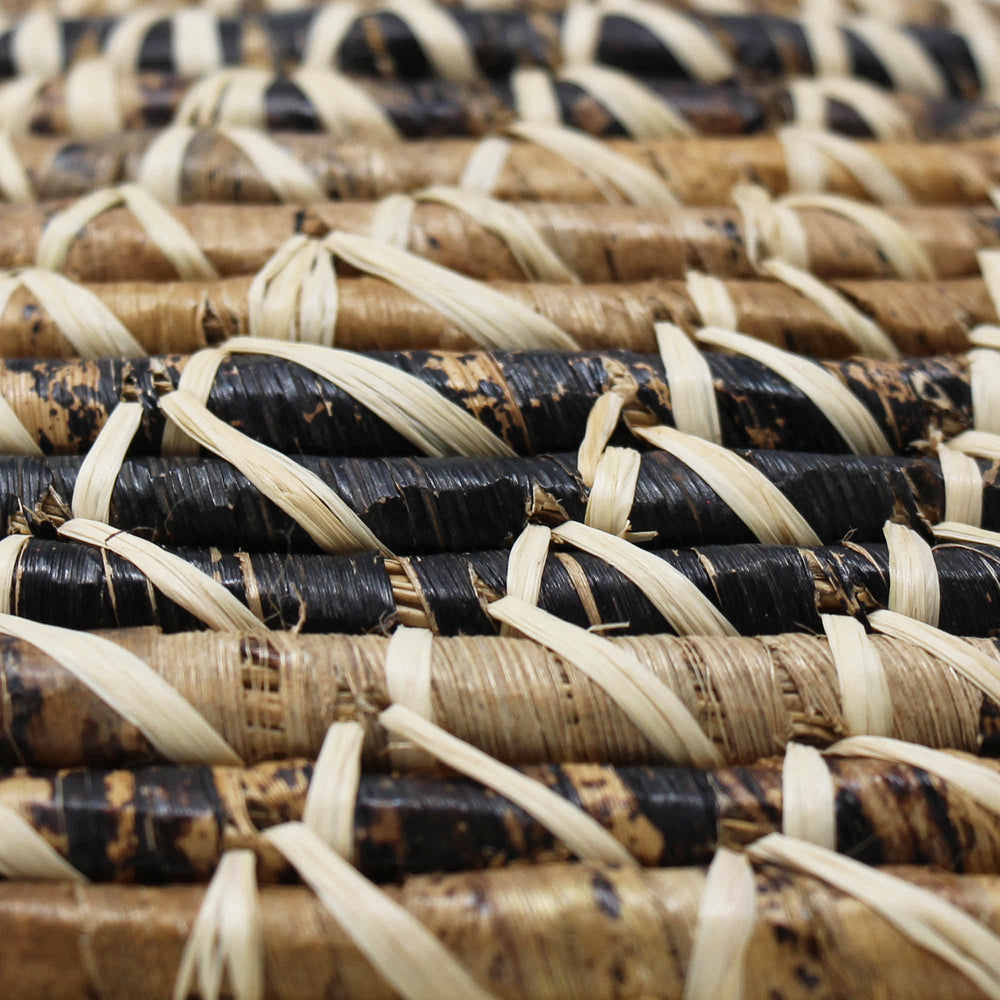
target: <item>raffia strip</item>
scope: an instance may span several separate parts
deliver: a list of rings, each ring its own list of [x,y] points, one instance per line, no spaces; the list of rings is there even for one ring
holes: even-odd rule
[[[334,850],[348,861],[352,860],[354,849],[354,817],[361,772],[361,752],[364,740],[364,728],[355,721],[334,722],[328,730],[314,765],[303,812],[303,822]]]
[[[820,8],[818,12],[812,10],[804,11],[799,24],[806,41],[815,75],[841,77],[851,73],[850,55],[847,42],[838,22],[826,8]]]
[[[427,629],[398,626],[389,641],[384,667],[387,693],[391,702],[402,705],[428,721],[434,722],[431,673],[434,634]],[[417,770],[431,766],[433,761],[425,752],[408,746],[400,747],[390,746],[389,753],[394,766],[404,770]]]
[[[614,535],[571,521],[553,529],[553,536],[606,561],[635,584],[664,617],[678,635],[738,635],[737,631],[708,598],[684,575],[656,555]]]
[[[132,564],[143,573],[156,588],[195,617],[215,630],[232,632],[247,631],[267,631],[266,626],[244,605],[220,583],[181,558],[142,538],[98,522],[75,517],[58,528],[60,536],[113,552]]]
[[[511,547],[508,559],[506,577],[506,593],[533,606],[537,606],[544,571],[551,543],[551,529],[546,526],[534,524],[527,524]],[[501,635],[508,636],[516,634],[512,628],[505,623],[501,627]]]
[[[320,242],[298,234],[285,241],[254,278],[248,293],[249,336],[295,341],[333,346],[335,342],[339,295],[335,271],[330,253]]]
[[[70,134],[80,139],[98,140],[126,129],[119,95],[118,70],[109,59],[101,57],[81,59],[73,65],[65,79],[64,101]]]
[[[43,74],[28,74],[10,79],[0,84],[0,131],[7,134],[23,134],[29,130],[31,115],[36,98],[49,79]]]
[[[774,202],[768,192],[759,185],[735,185],[731,191],[731,200],[741,213],[746,250],[749,261],[756,266],[764,256],[774,256],[800,268],[809,269],[808,238],[804,227],[795,211],[786,205]]]
[[[601,20],[609,16],[623,17],[633,21],[655,36],[691,78],[707,83],[718,82],[733,75],[735,68],[728,54],[705,27],[669,8],[646,0],[603,0],[594,4],[583,0],[573,0],[564,14],[562,37],[563,59],[568,64],[588,64],[594,62],[600,33]]]
[[[897,347],[879,325],[863,313],[833,287],[817,278],[809,272],[777,258],[770,258],[759,264],[760,270],[790,287],[825,312],[857,346],[860,352],[866,356],[889,360],[897,359],[901,356]],[[708,324],[722,326],[726,324]]]
[[[635,449],[610,447],[604,450],[598,461],[594,476],[594,481],[587,499],[584,521],[586,525],[612,535],[623,537],[628,534],[630,525],[629,519],[640,469],[641,457]]]
[[[833,100],[846,105],[865,123],[876,138],[884,140],[913,139],[914,131],[911,119],[885,90],[865,81],[847,76],[837,77],[825,76],[817,78],[801,78],[793,80],[787,86],[792,102],[794,119],[797,123],[814,128],[825,128],[827,123],[826,101]]]
[[[584,435],[578,450],[577,465],[581,479],[586,486],[593,487],[598,465],[619,420],[626,400],[622,393],[611,390],[602,393],[592,405],[587,418]]]
[[[859,454],[892,455],[892,449],[874,417],[841,381],[817,363],[738,333],[706,327],[696,334],[698,341],[752,358],[774,371],[809,398],[840,434],[853,452]]]
[[[848,138],[825,131],[795,126],[782,128],[777,132],[784,151],[790,190],[800,192],[822,192],[827,188],[829,176],[828,164],[831,160],[846,169],[858,182],[873,200],[883,203],[912,204],[912,197],[905,186],[868,147]]]
[[[975,430],[993,434],[1000,434],[1000,352],[986,349],[978,349],[968,352],[971,391],[973,426]]]
[[[43,624],[7,614],[0,614],[0,633],[15,637],[36,647],[68,671],[122,717],[137,728],[164,757],[177,763],[241,765],[240,758],[195,708],[155,671],[135,655],[116,643],[91,633]]]
[[[370,143],[386,144],[401,140],[402,136],[389,115],[366,91],[345,75],[302,65],[290,74],[290,79],[306,96],[324,131],[341,141],[362,141]]]
[[[224,126],[218,131],[244,154],[281,202],[318,202],[326,199],[326,194],[321,185],[295,156],[259,130],[237,126]]]
[[[940,583],[932,549],[920,535],[906,526],[886,521],[883,530],[889,557],[889,591],[888,606],[891,610],[934,626],[938,624],[940,609]]]
[[[9,879],[19,879],[88,882],[87,878],[64,859],[38,831],[11,807],[0,802],[0,875]]]
[[[738,318],[736,308],[725,283],[717,277],[689,269],[685,275],[685,285],[687,292],[698,311],[703,326],[734,330],[738,328]]]
[[[231,125],[262,127],[266,125],[265,93],[274,80],[273,74],[266,69],[250,67],[231,67],[211,74],[195,82],[188,88],[173,118],[175,125],[210,126],[223,123]]]
[[[502,137],[491,136],[482,140],[475,145],[463,170],[458,185],[461,189],[489,195],[494,191],[501,175],[512,147],[511,141]]]
[[[815,748],[791,741],[786,747],[782,770],[782,832],[788,836],[798,838],[834,851],[837,845],[835,793],[832,777],[822,755]]]
[[[176,390],[185,392],[203,404],[207,404],[219,365],[228,357],[228,350],[223,348],[207,348],[192,354],[185,366]],[[198,443],[184,432],[178,424],[166,420],[161,441],[161,453],[168,455],[185,455],[196,456],[201,451]]]
[[[302,823],[286,823],[265,831],[263,836],[272,842],[297,870],[302,878],[313,890],[344,932],[392,987],[408,1000],[440,1000],[444,997],[460,997],[464,1000],[494,1000],[492,994],[480,987],[433,934],[406,910],[358,872]]]
[[[193,7],[180,9],[172,14],[173,48],[173,60],[176,74],[185,78],[197,78],[220,67],[224,61],[218,17],[216,13],[206,8]]]
[[[838,680],[843,716],[850,734],[887,735],[893,731],[893,706],[882,662],[877,650],[861,623],[848,615],[820,615]]]
[[[108,210],[124,205],[134,216],[149,239],[173,265],[181,279],[218,279],[218,274],[188,230],[154,198],[136,184],[127,184],[116,187],[101,189],[78,200],[74,204],[52,216],[47,223],[39,241],[36,258],[39,267],[61,271],[71,247],[80,232],[95,218]]]
[[[983,507],[983,480],[979,467],[974,459],[946,445],[942,445],[937,448],[945,494],[945,522],[958,522],[976,527],[981,526]]]
[[[995,311],[1000,317],[1000,250],[992,250],[984,249],[977,251],[976,257],[982,277]],[[993,188],[991,192],[991,200],[996,204],[998,200],[996,193],[997,189]],[[990,343],[983,346],[995,346]]]
[[[416,377],[361,354],[331,348],[251,338],[233,338],[225,344],[228,352],[276,356],[300,365],[329,381],[373,412],[427,455],[438,457],[453,455],[512,457],[515,453],[511,447],[467,412],[441,395]]]
[[[981,324],[969,332],[969,341],[974,345],[1000,351],[1000,326],[993,324]],[[1000,268],[1000,255],[997,259],[998,268]],[[998,270],[998,278],[1000,278],[1000,270]],[[980,254],[987,253],[980,250]],[[990,292],[992,299],[994,293]]]
[[[770,545],[820,546],[822,541],[805,519],[777,487],[749,462],[724,447],[664,425],[651,427],[634,427],[633,432],[648,443],[675,456],[708,484],[762,543]]]
[[[577,348],[576,341],[553,323],[527,306],[473,279],[468,278],[409,252],[363,236],[334,232],[323,241],[330,250],[361,271],[383,278],[432,306],[485,347],[509,350],[536,349],[572,350]]]
[[[1000,434],[994,434],[981,431],[971,430],[960,434],[948,442],[948,447],[968,455],[995,460],[1000,458]]]
[[[168,419],[178,424],[188,436],[235,467],[270,500],[296,522],[323,551],[340,553],[373,550],[389,555],[388,551],[343,498],[314,473],[280,452],[254,440],[215,416],[193,396],[179,390],[161,397],[158,405]]]
[[[857,736],[839,741],[826,750],[826,755],[860,757],[896,762],[919,768],[945,781],[948,785],[959,789],[978,804],[1000,816],[1000,774],[986,767],[967,755],[933,749],[897,739],[869,736]]]
[[[792,194],[781,199],[784,206],[796,209],[818,209],[842,216],[865,230],[877,244],[880,250],[901,278],[914,281],[931,280],[936,277],[934,266],[928,254],[911,233],[882,209],[841,196],[825,194]]]
[[[21,554],[30,537],[29,535],[9,535],[0,539],[0,614],[12,614],[16,608],[16,591],[17,587],[16,570]]]
[[[668,383],[673,421],[678,430],[718,444],[722,442],[721,426],[717,401],[710,369],[703,353],[698,351],[688,336],[675,323],[657,322],[654,326],[659,351]]]
[[[570,65],[560,72],[559,77],[580,87],[606,107],[623,126],[630,137],[638,140],[691,136],[697,133],[689,122],[666,102],[632,76],[610,68],[591,64],[587,65]],[[540,120],[529,116],[528,120]]]
[[[11,295],[22,285],[32,294],[79,356],[86,358],[96,358],[110,356],[139,357],[147,355],[145,351],[128,330],[98,297],[86,288],[56,272],[35,267],[0,275],[0,316],[4,312]]]
[[[606,201],[614,204],[622,202],[662,209],[676,208],[680,203],[659,175],[630,159],[612,150],[595,138],[565,127],[534,122],[520,121],[507,127],[509,133],[543,147],[562,157],[579,170],[594,184]]]
[[[514,106],[521,120],[557,125],[562,121],[560,107],[551,73],[536,67],[520,67],[511,73],[509,80]]]
[[[355,21],[364,11],[362,5],[351,0],[340,0],[340,2],[327,3],[317,7],[308,29],[303,56],[303,64],[312,67],[329,67],[337,58],[340,47],[348,31]]]
[[[38,444],[17,416],[13,409],[4,397],[0,394],[0,453],[10,455],[21,455],[42,456],[43,452]]]
[[[223,855],[209,884],[185,945],[173,991],[173,1000],[184,1000],[192,994],[195,981],[198,995],[204,1000],[219,1000],[225,973],[230,995],[239,1000],[263,1000],[265,987],[263,951],[262,916],[256,881],[256,857],[251,850],[227,850]]]
[[[962,638],[951,635],[915,619],[887,610],[878,610],[868,615],[868,622],[874,631],[913,643],[928,652],[946,660],[950,666],[994,701],[1000,703],[1000,666],[992,657],[973,646]]]
[[[430,722],[404,706],[396,704],[381,712],[378,720],[392,734],[401,736],[452,768],[512,801],[563,842],[582,860],[623,865],[636,865],[635,860],[627,848],[587,813],[540,782],[502,763]]]
[[[856,898],[880,914],[908,939],[939,957],[964,975],[993,1000],[1000,998],[1000,938],[962,910],[936,894],[907,882],[883,871],[818,846],[777,834],[770,834],[748,847],[747,852],[753,860],[780,865],[819,879]]]
[[[847,29],[858,37],[873,51],[892,82],[894,90],[920,94],[930,97],[945,98],[949,89],[943,73],[918,42],[900,28],[872,17],[852,19],[846,25]]]
[[[5,201],[12,203],[30,203],[36,200],[29,176],[20,157],[17,153],[8,134],[0,132],[0,193]]]
[[[948,520],[934,525],[932,530],[936,537],[950,541],[962,542],[1000,547],[1000,532],[992,531],[967,523]]]
[[[142,405],[136,402],[119,402],[110,415],[80,465],[71,501],[72,516],[108,523],[112,493],[126,453],[142,421]]]
[[[545,240],[524,212],[517,206],[457,187],[432,186],[417,193],[414,199],[445,204],[467,215],[489,232],[500,238],[511,252],[526,278],[531,281],[578,283],[580,279]]]
[[[130,73],[137,71],[142,43],[151,27],[158,21],[163,20],[169,15],[168,7],[157,4],[132,9],[116,23],[109,34],[103,48],[105,55],[120,71]]]
[[[14,32],[11,44],[11,58],[18,74],[38,74],[48,77],[55,76],[61,71],[65,57],[60,24],[53,9],[40,6],[33,9],[21,19]]]
[[[691,953],[684,984],[683,1000],[742,1000],[744,991],[745,953],[756,923],[756,890],[753,872],[746,856],[721,847],[715,854],[708,868],[693,935]]]
[[[639,663],[633,652],[594,633],[564,621],[515,597],[508,596],[490,604],[487,609],[489,614],[550,649],[569,664],[577,668],[606,693],[656,748],[671,762],[699,767],[719,767],[720,753],[675,693]]]
[[[996,22],[980,0],[945,0],[951,25],[961,33],[972,57],[981,87],[981,97],[985,100],[995,99],[1000,89],[1000,38],[997,33]]]
[[[409,244],[412,227],[412,219],[417,203],[409,194],[395,193],[384,197],[375,203],[368,234],[374,240],[405,251]]]

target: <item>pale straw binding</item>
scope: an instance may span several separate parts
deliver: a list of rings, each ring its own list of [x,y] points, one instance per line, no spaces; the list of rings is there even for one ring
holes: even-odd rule
[[[49,81],[47,77],[39,74],[14,77],[0,84],[0,131],[7,134],[21,134],[29,132],[32,114],[38,94]]]
[[[846,40],[838,22],[824,11],[820,13],[811,11],[805,11],[799,22],[808,47],[815,75],[819,77],[828,76],[841,77],[851,73],[850,55]]]
[[[519,67],[511,73],[509,80],[514,106],[520,120],[559,126],[561,119],[560,107],[551,74],[544,70],[534,67]]]
[[[695,135],[695,130],[690,123],[667,103],[631,75],[604,66],[576,64],[565,67],[559,74],[559,78],[577,85],[606,107],[632,139],[642,140]],[[526,120],[540,120],[526,115]]]
[[[736,308],[725,283],[717,277],[690,270],[685,273],[685,288],[700,316],[702,326],[736,330],[739,326]]]
[[[409,245],[413,216],[417,202],[408,194],[394,193],[380,199],[375,203],[367,236],[376,241],[405,251]]]
[[[579,283],[580,279],[560,258],[521,209],[513,204],[504,202],[461,188],[442,186],[433,186],[416,193],[415,200],[442,203],[468,215],[482,227],[502,240],[514,257],[524,276],[528,281]]]
[[[947,661],[952,668],[994,701],[1000,703],[1000,666],[994,658],[962,639],[906,616],[887,610],[878,610],[868,615],[869,624],[874,631],[913,643],[926,651]]]
[[[323,241],[331,251],[359,270],[387,280],[435,308],[484,347],[508,350],[527,349],[573,350],[577,348],[576,341],[552,322],[525,305],[476,280],[468,278],[416,255],[374,239],[335,231]]]
[[[951,25],[961,33],[972,57],[980,84],[980,100],[995,100],[1000,90],[1000,40],[995,19],[980,0],[945,0]]]
[[[683,1000],[742,1000],[744,992],[745,954],[755,926],[757,915],[755,878],[746,856],[720,847],[708,868],[693,935],[691,954],[684,983]]]
[[[0,131],[0,192],[7,203],[30,203],[36,201],[35,195],[28,174],[7,133]]]
[[[822,755],[815,748],[790,741],[786,747],[782,770],[782,832],[786,835],[804,840],[832,850],[837,847],[835,792],[832,777]]]
[[[585,511],[584,523],[603,532],[622,537],[627,535],[630,527],[629,516],[632,507],[640,469],[641,457],[635,449],[610,447],[603,451],[597,464]]]
[[[865,45],[873,51],[892,82],[893,90],[921,94],[928,97],[945,98],[949,88],[941,70],[917,41],[899,27],[885,23],[874,17],[866,17],[848,21],[846,27],[850,32],[861,38]]]
[[[551,542],[551,530],[544,525],[528,524],[514,542],[509,553],[506,576],[506,593],[533,606],[537,605],[545,566]],[[514,630],[504,622],[501,626],[501,635],[507,636],[516,634]]]
[[[85,456],[80,466],[71,500],[71,509],[74,517],[84,518],[108,523],[112,493],[126,453],[142,422],[142,405],[136,402],[119,402],[110,415]]]
[[[606,693],[649,741],[669,762],[705,768],[720,766],[721,755],[679,697],[643,665],[630,650],[513,597],[508,596],[490,604],[486,610],[496,620],[507,623],[529,638],[549,648],[568,664],[578,669]]]
[[[609,563],[636,585],[664,617],[678,635],[738,635],[737,631],[708,598],[686,577],[663,559],[615,535],[572,521],[553,529],[553,535]]]
[[[703,343],[750,357],[770,368],[806,395],[841,435],[851,451],[857,454],[891,455],[893,451],[884,434],[872,415],[841,381],[818,363],[798,356],[738,333],[707,327],[697,333],[697,339]]]
[[[852,341],[860,353],[866,356],[889,360],[901,357],[899,350],[878,324],[863,313],[832,286],[820,280],[809,272],[777,258],[770,258],[759,264],[760,270],[790,287],[822,310]]]
[[[361,773],[361,755],[364,739],[364,728],[355,721],[334,722],[328,730],[314,765],[303,812],[303,823],[319,836],[324,842],[348,861],[352,860],[354,849],[354,818]]]
[[[994,434],[981,431],[971,430],[962,433],[948,441],[948,447],[965,454],[977,457],[996,460],[1000,458],[1000,434]]]
[[[263,955],[262,919],[256,881],[256,857],[251,850],[229,850],[224,853],[204,894],[201,906],[186,941],[173,991],[173,1000],[184,1000],[191,995],[196,980],[200,1000],[219,1000],[225,975],[228,987],[226,994],[236,1000],[263,1000],[265,989]]]
[[[748,847],[747,852],[754,861],[776,864],[821,880],[854,897],[883,916],[903,935],[957,969],[993,1000],[1000,1000],[1000,937],[941,896],[907,882],[879,869],[809,843],[778,834],[770,834]]]
[[[39,832],[14,809],[0,802],[0,875],[8,879],[45,880],[87,882],[86,877],[64,859]]]
[[[166,417],[179,425],[188,436],[235,467],[270,500],[298,524],[323,551],[340,553],[376,550],[387,556],[388,551],[343,498],[314,473],[280,452],[254,440],[215,416],[193,397],[180,390],[161,397],[159,405]]]
[[[587,418],[584,435],[578,450],[577,463],[580,476],[585,485],[589,487],[593,486],[599,462],[618,423],[626,400],[622,394],[611,389],[602,393],[592,405]]]
[[[1000,532],[992,531],[967,523],[950,520],[934,525],[932,530],[937,538],[953,541],[981,545],[1000,547]]]
[[[893,732],[893,706],[883,666],[877,650],[860,622],[848,615],[820,615],[838,680],[841,698],[841,709],[848,733],[887,736]]]
[[[174,125],[207,126],[226,124],[261,128],[266,124],[264,101],[265,92],[274,79],[273,74],[263,68],[245,67],[231,67],[211,74],[193,83],[184,96],[173,118]]]
[[[47,77],[55,76],[61,71],[65,57],[59,21],[53,11],[44,7],[36,7],[22,17],[13,34],[10,54],[18,75],[37,74]]]
[[[393,705],[379,714],[379,721],[393,735],[402,737],[457,771],[495,791],[520,807],[567,846],[580,860],[635,866],[635,860],[626,847],[587,813],[537,780],[517,771],[440,728],[401,705]]]
[[[907,204],[913,201],[904,184],[892,173],[870,148],[848,138],[825,131],[796,126],[780,128],[778,137],[784,151],[789,190],[799,192],[821,192],[827,189],[829,178],[829,161],[834,162],[851,174],[874,202]]]
[[[398,626],[390,639],[386,653],[385,666],[386,689],[391,703],[402,705],[428,721],[434,722],[431,673],[432,669],[433,633],[427,629]],[[389,747],[389,753],[394,766],[404,770],[416,770],[430,766],[434,762],[422,751],[409,747]]]
[[[748,259],[756,267],[764,257],[774,256],[802,269],[809,269],[808,238],[804,227],[796,212],[786,205],[779,202],[774,202],[767,191],[756,185],[741,184],[733,187],[730,193],[731,199],[740,212],[743,225],[745,246]]]
[[[324,131],[340,141],[349,141],[385,145],[403,138],[388,114],[365,90],[347,76],[326,70],[302,66],[290,73],[290,79],[306,96]]]
[[[7,400],[0,394],[0,453],[11,455],[22,455],[43,456],[43,451],[22,423]]]
[[[0,539],[0,614],[13,614],[16,609],[17,586],[16,571],[19,559],[24,548],[28,543],[30,536],[26,535],[8,535]]]
[[[451,997],[467,1000],[495,1000],[491,993],[481,988],[431,933],[406,910],[359,873],[302,823],[286,823],[265,831],[262,835],[276,846],[313,890],[345,934],[395,990],[406,1000],[440,1000]]]
[[[494,136],[490,136],[475,144],[457,185],[462,189],[488,195],[495,190],[513,145],[510,140]]]
[[[0,273],[0,316],[2,316],[12,295],[21,285],[31,293],[78,355],[84,358],[96,358],[110,356],[137,357],[145,356],[146,352],[122,323],[99,298],[86,288],[55,272],[36,268],[28,268],[20,271]]]
[[[177,75],[183,78],[196,79],[219,68],[224,61],[218,18],[215,13],[205,8],[192,7],[175,11],[171,19],[174,67]]]
[[[868,233],[901,279],[914,281],[933,280],[936,276],[932,260],[916,238],[900,223],[881,208],[836,195],[824,194],[792,194],[782,199],[783,206],[795,209],[816,209],[844,217]],[[797,266],[807,266],[798,262]]]
[[[80,232],[100,214],[123,205],[132,213],[148,238],[163,254],[174,267],[179,277],[185,280],[218,278],[218,274],[188,230],[153,197],[136,184],[126,184],[117,187],[101,189],[80,199],[48,220],[38,244],[36,258],[38,266],[57,271],[62,270],[69,252]]]
[[[207,404],[219,365],[227,358],[228,350],[221,348],[208,348],[196,352],[190,356],[182,372],[177,389],[188,394],[204,405]],[[167,455],[185,455],[196,456],[201,452],[198,443],[186,434],[177,423],[167,420],[164,427],[161,442],[161,453]]]
[[[985,285],[995,311],[1000,318],[1000,250],[984,250],[977,251],[976,258]],[[990,338],[990,341],[982,346],[995,347],[1000,337],[1000,332]],[[991,190],[991,197],[995,204],[997,203],[996,188]]]
[[[104,54],[119,71],[126,73],[137,73],[140,51],[144,38],[153,24],[167,16],[167,9],[159,5],[150,5],[131,10],[118,21],[111,30],[103,47]]]
[[[1000,435],[1000,351],[980,349],[968,352],[972,404],[973,426],[976,431]]]
[[[798,124],[814,128],[827,128],[826,101],[833,100],[846,105],[865,123],[876,138],[883,140],[908,140],[914,137],[913,122],[886,91],[866,81],[849,77],[800,78],[791,81],[787,88],[792,101],[793,117]]]
[[[152,585],[209,627],[221,631],[266,631],[266,627],[255,615],[220,583],[183,559],[149,541],[99,522],[75,517],[57,528],[60,536],[113,552],[134,565],[147,577]]]
[[[515,453],[511,447],[462,408],[447,399],[416,377],[358,353],[304,344],[294,344],[250,338],[234,338],[226,342],[226,350],[232,353],[271,355],[302,366],[329,381],[373,412],[428,456],[462,455],[512,457]]]
[[[959,789],[984,808],[1000,816],[1000,774],[978,762],[976,758],[954,751],[942,751],[900,740],[870,736],[858,736],[836,742],[825,751],[828,756],[856,756],[900,763],[918,768],[943,780],[950,786]]]
[[[67,670],[111,708],[137,728],[162,756],[178,764],[213,764],[239,766],[242,762],[236,753],[193,706],[188,702],[161,676],[135,655],[116,643],[92,633],[48,625],[0,613],[0,633],[15,637],[34,646]]]
[[[710,370],[704,354],[697,349],[685,332],[673,323],[659,322],[654,325],[658,347],[669,389],[671,410],[675,427],[679,430],[717,444],[722,444],[721,427],[717,400]]]
[[[883,530],[889,557],[889,588],[888,609],[933,626],[937,626],[940,613],[940,583],[932,549],[918,533],[906,526],[886,521]]]
[[[822,541],[805,519],[777,487],[749,462],[730,450],[667,426],[658,425],[654,427],[635,427],[632,432],[653,446],[676,457],[708,484],[762,543],[770,545],[820,546]]]
[[[977,528],[981,525],[983,508],[983,480],[978,464],[973,458],[945,445],[941,445],[937,448],[945,494],[945,522],[960,522]]]
[[[522,121],[511,125],[506,129],[512,135],[539,145],[564,158],[588,178],[609,203],[628,203],[660,209],[675,208],[680,204],[663,179],[657,174],[631,159],[616,152],[597,139],[576,130],[556,125]]]

